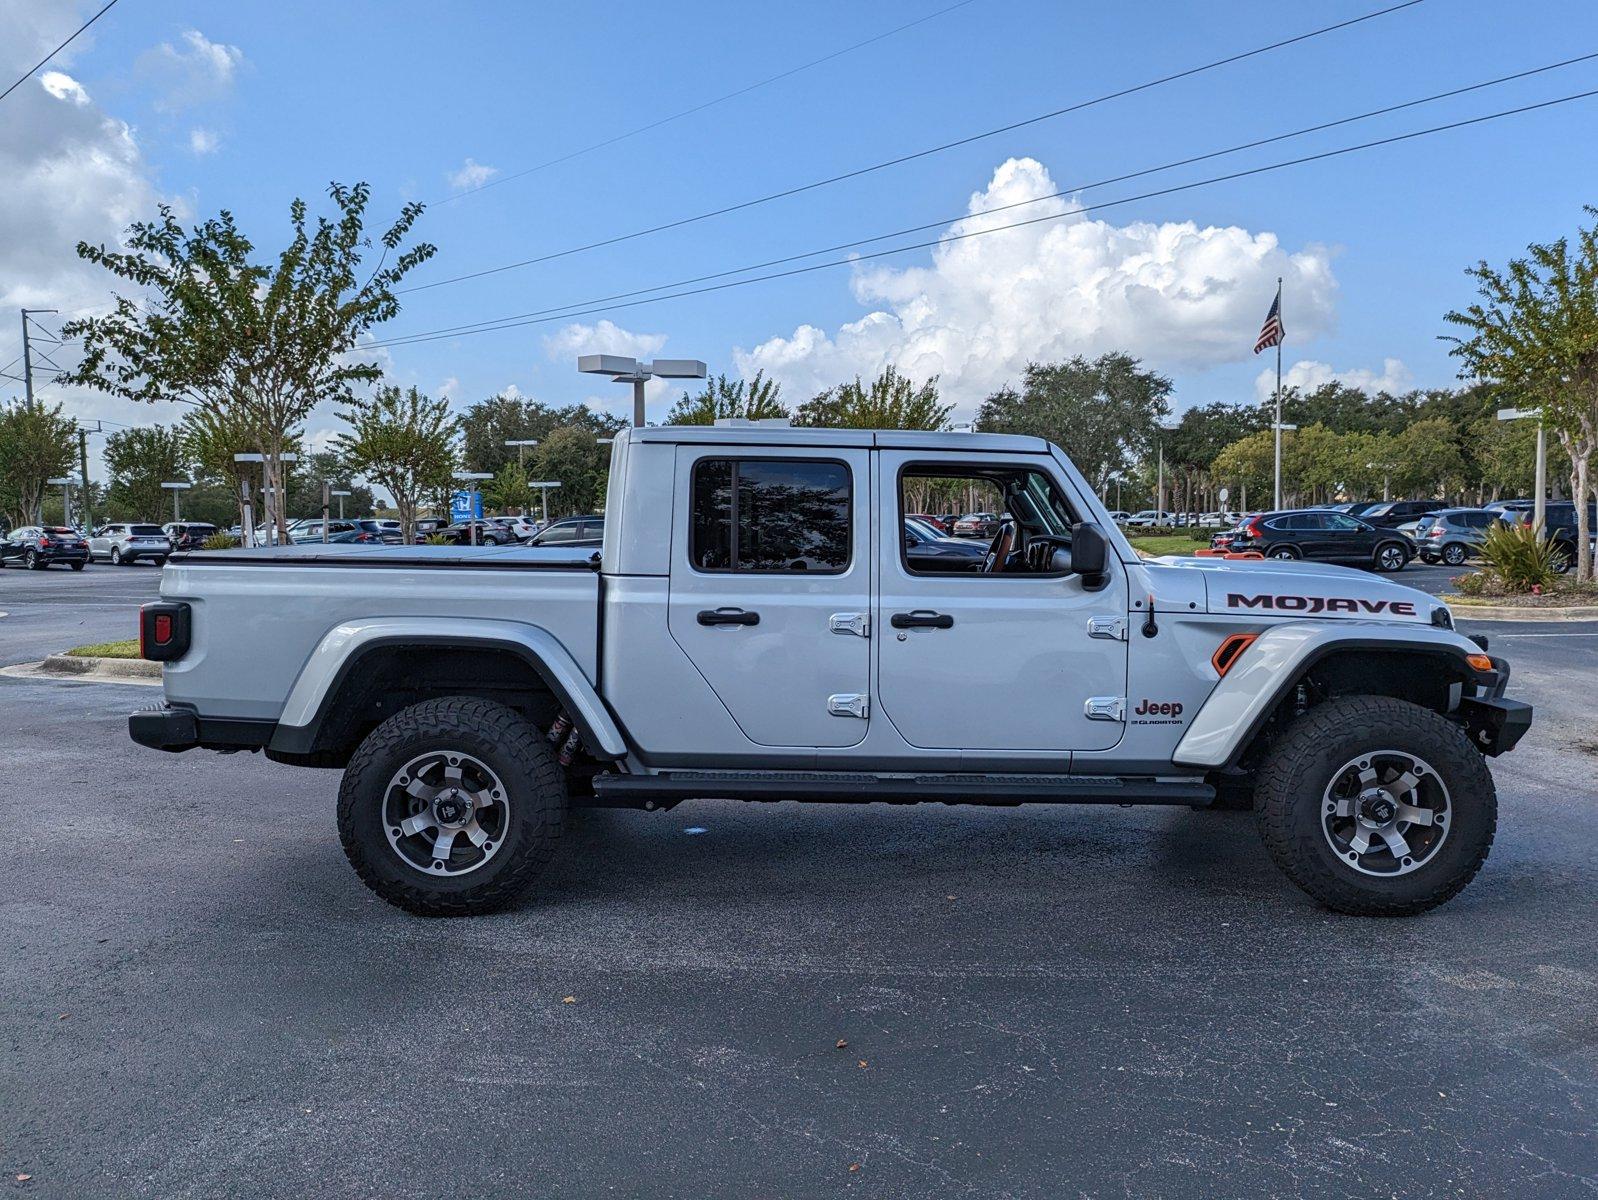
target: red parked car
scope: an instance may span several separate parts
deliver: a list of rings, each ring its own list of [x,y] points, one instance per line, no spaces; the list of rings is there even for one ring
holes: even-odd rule
[[[931,525],[947,537],[951,532],[951,523],[941,516],[930,514],[908,514],[906,519],[918,520]]]

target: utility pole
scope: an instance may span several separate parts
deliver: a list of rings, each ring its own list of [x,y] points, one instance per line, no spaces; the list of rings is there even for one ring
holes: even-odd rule
[[[87,462],[87,438],[89,431],[80,425],[77,432],[79,446],[80,474],[82,484],[80,506],[83,517],[85,536],[93,535],[93,527],[91,493]],[[100,424],[97,420],[97,429],[93,432],[99,432]]]

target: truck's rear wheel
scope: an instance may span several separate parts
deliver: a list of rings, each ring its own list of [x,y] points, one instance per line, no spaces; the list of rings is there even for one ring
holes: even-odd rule
[[[522,895],[551,860],[564,822],[566,799],[563,773],[539,729],[505,705],[466,695],[430,700],[402,710],[377,727],[352,755],[341,782],[338,812],[340,836],[347,856],[364,882],[388,902],[422,915],[467,915],[501,907]]]
[[[1258,777],[1255,805],[1264,841],[1275,862],[1293,882],[1330,908],[1353,915],[1395,916],[1419,914],[1451,899],[1473,878],[1490,850],[1496,827],[1496,792],[1485,763],[1461,728],[1429,709],[1390,697],[1360,696],[1330,700],[1302,716],[1272,748]]]

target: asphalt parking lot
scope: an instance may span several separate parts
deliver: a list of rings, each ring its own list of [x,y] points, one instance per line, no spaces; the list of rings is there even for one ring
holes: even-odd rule
[[[1463,624],[1513,660],[1513,693],[1538,705],[1537,723],[1519,751],[1493,764],[1502,804],[1499,837],[1482,875],[1459,899],[1420,920],[1340,918],[1316,907],[1273,870],[1246,814],[1156,810],[686,804],[666,814],[583,813],[554,879],[521,910],[464,922],[420,921],[373,899],[345,864],[334,827],[335,772],[283,768],[252,755],[157,755],[127,741],[124,714],[155,698],[149,687],[0,678],[7,769],[0,776],[0,919],[8,949],[0,963],[0,1185],[44,1196],[146,1196],[459,1194],[564,1196],[1591,1195],[1598,1184],[1598,789],[1596,785],[1598,624]],[[155,569],[94,567],[82,574],[1,572],[0,665],[133,632],[132,607],[155,593]]]

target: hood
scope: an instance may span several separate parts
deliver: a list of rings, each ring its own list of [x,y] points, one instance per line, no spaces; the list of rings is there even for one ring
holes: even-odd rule
[[[1297,617],[1362,619],[1432,624],[1434,611],[1448,612],[1447,606],[1431,595],[1361,569],[1300,561],[1180,558],[1168,556],[1148,565],[1152,568],[1197,572],[1204,581],[1208,612],[1279,618]]]

